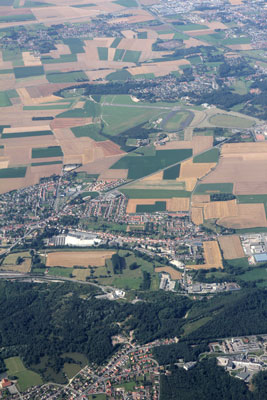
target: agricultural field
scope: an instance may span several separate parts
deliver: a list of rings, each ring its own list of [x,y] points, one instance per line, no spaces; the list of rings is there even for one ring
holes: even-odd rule
[[[56,157],[63,156],[63,154],[60,146],[49,146],[51,147],[37,148],[33,148],[32,151],[32,158],[41,158],[52,157]]]
[[[3,262],[0,267],[1,270],[19,272],[23,273],[27,273],[30,272],[31,268],[31,257],[29,253],[30,252],[20,252],[16,253],[13,253],[6,256]]]
[[[36,385],[41,385],[43,382],[41,376],[35,372],[32,371],[26,368],[23,363],[20,357],[11,357],[4,360],[7,370],[8,375],[11,376],[16,376],[18,379],[18,383],[19,389],[23,392],[27,390],[29,388]]]
[[[46,267],[54,267],[59,266],[69,268],[71,268],[77,264],[84,267],[88,267],[88,265],[99,267],[105,265],[105,261],[110,258],[116,252],[105,250],[101,251],[95,250],[89,251],[83,251],[79,252],[75,251],[68,251],[52,252],[48,253],[46,263]]]
[[[242,258],[245,256],[244,252],[240,239],[238,235],[231,235],[229,236],[223,236],[219,237],[219,244],[222,251],[223,257],[227,260],[237,259]]]
[[[112,169],[128,169],[128,179],[137,179],[147,175],[151,174],[156,171],[167,167],[180,161],[191,156],[193,151],[190,149],[179,149],[177,150],[166,150],[156,151],[156,156],[144,156],[139,158],[141,159],[137,161],[138,156],[135,157],[131,156],[126,156],[113,165]]]

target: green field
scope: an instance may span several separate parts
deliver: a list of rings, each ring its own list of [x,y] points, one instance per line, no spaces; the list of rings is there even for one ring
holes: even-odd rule
[[[113,61],[121,61],[124,55],[125,51],[124,49],[116,49],[114,56]]]
[[[208,42],[208,43],[216,45],[221,43],[225,36],[224,32],[217,32],[213,34],[209,34],[197,36],[198,39],[201,40]]]
[[[178,164],[176,165],[164,170],[163,175],[163,179],[166,180],[176,180],[174,179],[179,178],[180,170],[180,164]]]
[[[46,76],[48,82],[53,83],[65,83],[84,82],[89,80],[85,72],[81,71],[72,71],[70,72],[56,72],[48,73]]]
[[[88,124],[90,125],[85,125],[71,128],[72,131],[76,137],[89,137],[94,140],[97,141],[103,141],[107,140],[107,138],[101,135],[100,132],[100,125],[94,124]]]
[[[2,53],[3,61],[9,61],[14,62],[20,60],[18,61],[22,61],[22,54],[20,50],[18,49],[2,49]],[[13,73],[13,70],[12,71]]]
[[[184,198],[190,197],[191,193],[191,192],[186,191],[182,190],[154,189],[130,189],[124,188],[126,189],[120,189],[121,192],[125,194],[128,198],[133,199],[148,199],[163,198],[161,199],[177,197]]]
[[[167,120],[167,122],[164,126],[164,130],[165,129],[168,131],[174,131],[179,129],[181,124],[181,123],[185,121],[189,115],[189,113],[187,112],[177,112],[177,113]]]
[[[209,29],[208,26],[204,25],[197,24],[191,23],[193,24],[187,23],[189,24],[181,25],[176,25],[177,27],[177,29],[184,31],[202,30]]]
[[[53,58],[50,56],[41,57],[42,64],[53,64],[62,63],[75,62],[77,61],[77,57],[76,54],[72,53],[70,54],[66,54],[62,55],[61,54],[59,58]]]
[[[112,135],[117,135],[120,133],[140,124],[148,121],[152,118],[155,118],[162,111],[155,107],[153,108],[143,108],[142,106],[136,107],[125,107],[117,106],[119,107],[104,105],[102,107],[102,119],[104,123],[104,133]]]
[[[137,34],[137,38],[140,39],[147,39],[147,32],[140,32]]]
[[[99,60],[106,60],[104,61],[108,60],[108,48],[106,47],[97,47],[98,54]]]
[[[26,369],[21,360],[20,357],[11,357],[4,360],[7,370],[8,376],[16,376],[18,379],[18,384],[20,391],[24,391],[30,387],[33,386],[43,384],[42,379],[39,374],[36,373],[27,369]]]
[[[73,268],[55,267],[51,267],[49,268],[48,269],[48,275],[56,276],[71,277],[72,271],[73,273]]]
[[[156,201],[154,205],[146,204],[141,204],[136,206],[136,212],[139,213],[146,213],[144,212],[150,213],[162,211],[166,211],[166,201]]]
[[[220,193],[232,193],[233,191],[233,183],[209,183],[207,184],[200,184],[196,187],[195,194],[201,194]]]
[[[63,43],[69,46],[71,53],[75,54],[80,53],[85,53],[85,51],[83,47],[84,45],[84,43],[81,39],[77,38],[68,38],[63,40]]]
[[[116,37],[112,43],[110,47],[113,48],[117,48],[117,47],[121,41],[123,39],[119,37]]]
[[[51,146],[49,147],[37,148],[33,148],[32,151],[32,158],[41,158],[52,157],[56,157],[63,156],[63,153],[60,146]]]
[[[44,75],[44,71],[43,66],[29,66],[27,67],[14,67],[14,71],[15,77],[16,78],[18,79]]]
[[[254,125],[254,121],[250,119],[243,118],[225,114],[216,114],[209,118],[209,122],[213,125],[215,126],[228,128],[249,128],[253,126]]]
[[[31,166],[36,167],[34,166],[38,166],[51,165],[62,164],[63,162],[59,160],[55,161],[48,162],[50,161],[46,162],[43,162],[31,163]]]
[[[121,5],[121,6],[130,8],[133,7],[138,7],[138,5],[135,0],[117,0],[113,2],[120,5]]]
[[[13,74],[13,68],[11,69],[4,69],[0,70],[0,74],[2,75],[3,74]]]
[[[252,270],[248,271],[243,274],[237,276],[239,279],[247,282],[254,281],[262,280],[266,281],[265,284],[266,287],[267,283],[267,268],[265,267],[261,267],[263,268],[253,268]]]
[[[9,22],[20,22],[27,21],[36,20],[35,16],[32,14],[21,14],[17,15],[14,15],[0,16],[0,23]]]
[[[138,62],[141,55],[141,51],[138,51],[126,50],[122,61],[127,62],[131,62],[136,63]]]
[[[0,107],[7,107],[12,105],[11,101],[10,101],[8,96],[6,92],[2,91],[0,93]]]
[[[187,60],[192,64],[190,65],[195,65],[203,63],[202,58],[201,60],[200,56],[190,56],[192,57],[188,57]]]
[[[131,74],[126,70],[118,70],[115,72],[113,72],[107,75],[106,78],[106,79],[110,81],[115,80],[120,80],[122,81],[127,80],[133,78]]]
[[[229,38],[222,41],[222,44],[227,45],[243,44],[247,44],[251,43],[251,41],[249,37],[240,37],[236,38]]]
[[[46,130],[44,131],[33,131],[17,132],[7,133],[3,133],[1,137],[3,139],[20,138],[24,137],[41,136],[53,135],[53,132],[50,130]]]
[[[150,174],[164,168],[190,157],[192,154],[192,149],[181,149],[177,150],[157,150],[155,156],[133,156],[129,155],[122,158],[111,167],[111,169],[128,169],[128,179],[137,179]]]
[[[219,159],[220,153],[220,152],[218,148],[214,148],[207,151],[206,152],[196,156],[193,159],[193,163],[217,163]]]
[[[11,168],[6,168],[0,169],[0,179],[2,179],[7,178],[5,179],[14,178],[23,178],[26,174],[27,167],[9,167]]]
[[[99,116],[101,111],[101,107],[100,104],[94,102],[89,100],[88,99],[85,103],[83,108],[77,108],[66,111],[57,115],[57,118],[81,118],[94,117],[92,118]]]
[[[58,104],[50,105],[32,106],[25,106],[24,105],[23,110],[62,110],[67,109],[71,106],[70,102],[69,104],[65,104],[59,103]]]

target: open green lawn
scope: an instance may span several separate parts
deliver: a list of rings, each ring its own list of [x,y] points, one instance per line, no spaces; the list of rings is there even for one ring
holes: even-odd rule
[[[186,323],[183,327],[184,332],[183,336],[185,336],[196,330],[207,323],[209,321],[213,318],[211,317],[204,317],[197,320],[198,321],[190,322]]]
[[[117,106],[119,107],[104,105],[102,108],[102,119],[104,123],[104,132],[111,135],[116,135],[122,132],[131,128],[147,121],[155,117],[160,114],[161,110],[154,108],[143,108],[142,106],[138,107],[125,107]]]
[[[73,273],[73,268],[55,267],[50,267],[48,270],[48,275],[56,276],[71,277],[72,271]]]
[[[78,126],[80,127],[75,127],[71,128],[72,131],[76,137],[89,137],[96,141],[103,141],[107,140],[107,138],[101,135],[100,132],[100,125],[96,124],[87,124],[89,125]]]
[[[108,60],[108,48],[106,47],[97,47],[98,54],[99,60],[106,60],[104,61]]]
[[[52,157],[56,157],[63,156],[63,153],[60,146],[48,146],[50,147],[37,148],[33,148],[32,151],[32,158],[41,158]]]
[[[128,179],[136,179],[153,173],[168,166],[176,163],[190,157],[192,154],[192,149],[180,149],[178,150],[157,150],[155,156],[131,156],[129,155],[122,158],[111,167],[111,169],[128,169]]]
[[[7,107],[12,105],[11,101],[10,101],[8,96],[6,92],[2,91],[1,93],[0,91],[0,107]]]
[[[130,189],[124,188],[126,189],[120,189],[121,192],[125,194],[128,198],[133,199],[148,199],[161,198],[163,199],[168,198],[179,197],[181,198],[190,197],[191,193],[191,192],[186,191],[182,190],[152,189]]]
[[[43,383],[41,378],[40,375],[30,370],[26,369],[20,357],[11,357],[4,360],[4,361],[8,370],[7,372],[9,376],[17,376],[18,380],[19,390],[24,391],[30,387],[33,386],[37,385],[41,385]]]
[[[24,177],[26,173],[27,167],[8,167],[10,168],[6,168],[0,169],[0,179],[7,178],[5,179],[14,178],[22,178]]]
[[[218,162],[220,153],[218,148],[215,148],[211,149],[206,152],[196,156],[193,159],[193,163],[216,163]]]
[[[249,128],[253,126],[254,125],[254,121],[250,119],[224,114],[216,114],[209,118],[209,121],[212,125],[220,127],[224,127],[229,128],[227,127],[234,128]]]
[[[267,281],[267,268],[265,267],[261,268],[253,268],[252,270],[248,271],[243,274],[236,276],[240,279],[247,282],[252,281],[262,280]]]
[[[57,118],[79,118],[96,117],[100,115],[101,108],[100,104],[94,102],[90,100],[87,100],[83,108],[77,108],[66,111],[57,115]]]
[[[20,138],[24,137],[41,136],[53,135],[53,132],[50,130],[45,130],[43,131],[33,131],[17,132],[7,133],[3,133],[1,137],[3,139]]]
[[[44,71],[43,66],[28,66],[26,67],[14,67],[14,71],[15,77],[16,78],[18,79],[44,75]]]
[[[177,113],[167,120],[167,122],[164,126],[164,130],[165,129],[168,131],[174,131],[179,129],[181,124],[181,123],[185,121],[189,115],[189,113],[187,112],[177,112]]]
[[[220,193],[232,193],[233,191],[233,183],[209,183],[207,184],[200,184],[196,187],[195,194],[201,194]]]
[[[80,82],[84,82],[89,80],[85,72],[81,71],[61,72],[52,72],[47,74],[46,77],[49,83],[63,83]]]

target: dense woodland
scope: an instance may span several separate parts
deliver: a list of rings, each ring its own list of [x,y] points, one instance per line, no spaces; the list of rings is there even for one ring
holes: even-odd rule
[[[212,400],[216,399],[225,400],[261,400],[266,399],[267,393],[267,372],[262,372],[255,376],[253,383],[254,390],[251,392],[244,382],[232,377],[222,368],[217,366],[215,358],[199,362],[196,367],[188,371],[178,367],[171,367],[170,371],[171,375],[163,375],[161,378],[161,400]]]
[[[49,359],[49,366],[58,372],[65,361],[60,356],[66,352],[78,352],[84,354],[90,362],[101,364],[118,348],[112,345],[112,336],[121,333],[128,334],[133,329],[136,342],[145,343],[159,338],[178,337],[183,334],[185,325],[208,315],[211,319],[201,327],[182,339],[187,343],[157,349],[156,355],[161,363],[165,363],[163,351],[170,355],[170,362],[178,358],[195,359],[199,353],[205,351],[207,340],[211,338],[267,332],[267,296],[264,290],[248,290],[226,295],[217,296],[209,300],[193,301],[186,297],[173,293],[140,291],[135,293],[141,301],[134,304],[126,301],[112,301],[95,298],[99,290],[89,285],[81,285],[70,283],[39,284],[12,282],[0,282],[0,304],[3,311],[0,323],[0,368],[4,369],[1,360],[7,357],[19,355],[28,367],[36,366],[46,354]],[[150,284],[150,276],[145,276],[143,290]],[[117,269],[121,260],[114,260]],[[192,349],[193,343],[198,344],[198,348]],[[184,318],[187,312],[189,317]]]

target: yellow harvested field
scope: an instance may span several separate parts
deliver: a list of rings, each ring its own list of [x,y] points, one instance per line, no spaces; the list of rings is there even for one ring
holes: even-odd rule
[[[267,227],[267,223],[265,209],[264,204],[259,204],[237,204],[237,210],[238,212],[236,216],[232,216],[222,218],[217,221],[217,225],[218,224],[227,228],[232,229],[242,229],[260,227]]]
[[[189,198],[171,198],[166,201],[166,207],[168,211],[172,212],[187,211],[189,210],[190,202]]]
[[[207,219],[213,219],[236,216],[238,215],[238,204],[237,206],[236,200],[231,200],[227,201],[219,201],[207,203],[204,203],[204,218]]]
[[[252,50],[253,48],[251,44],[238,44],[234,45],[227,45],[227,47],[231,48],[233,50],[242,50],[240,51]]]
[[[110,169],[103,172],[103,173],[99,175],[98,180],[113,180],[122,179],[126,179],[128,174],[128,170],[126,169]]]
[[[216,166],[216,163],[194,163],[192,158],[181,163],[180,172],[179,178],[177,179],[181,180],[184,178],[192,178],[192,177],[196,178],[200,178],[207,174],[210,170]]]
[[[192,202],[206,203],[210,201],[210,196],[209,194],[206,194],[202,195],[193,195],[192,198]]]
[[[41,60],[40,62],[40,57],[34,55],[29,52],[24,52],[22,53],[23,61],[25,66],[37,66],[42,65]]]
[[[130,39],[132,39],[136,37],[137,36],[136,32],[135,32],[131,30],[125,30],[121,31],[121,32],[125,38]]]
[[[184,40],[185,47],[188,48],[200,46],[209,46],[211,45],[206,42],[204,42],[200,40],[193,38],[189,38],[191,39]]]
[[[203,242],[204,255],[205,263],[206,266],[209,266],[209,268],[223,268],[221,252],[217,241],[213,240],[215,241],[209,241]]]
[[[223,145],[222,148],[221,153],[222,155],[231,154],[231,155],[238,154],[249,153],[247,154],[254,153],[267,153],[267,142],[251,142],[245,143],[228,143]]]
[[[128,202],[126,210],[126,213],[135,213],[136,211],[136,206],[139,205],[154,205],[156,201],[165,201],[165,199],[129,199]]]
[[[159,63],[151,63],[138,67],[134,67],[128,68],[128,71],[133,75],[145,74],[150,73],[154,73],[155,76],[160,76],[165,75],[173,71],[178,70],[181,65],[188,65],[190,64],[188,60],[182,59],[181,60],[167,61],[163,61]],[[148,55],[147,53],[147,58],[150,58],[151,54],[150,52]],[[145,60],[142,56],[141,61]],[[141,40],[139,41],[143,41],[145,40]],[[162,53],[165,54],[165,52]],[[158,58],[158,53],[157,56]]]
[[[192,140],[193,154],[195,155],[204,151],[207,150],[213,146],[213,137],[211,136],[194,136]],[[201,112],[197,113],[195,113],[195,116],[192,122],[192,123],[194,126],[199,123],[200,123],[203,117],[203,113]]]
[[[191,218],[192,222],[196,225],[202,225],[204,221],[203,218],[203,213],[202,208],[198,207],[192,207],[191,212]]]
[[[180,182],[184,182],[185,184],[185,190],[190,191],[190,192],[194,190],[195,187],[197,182],[197,178],[192,177],[190,178],[182,178],[179,180],[176,181]]]
[[[243,2],[243,0],[230,0],[228,1],[232,4],[230,5],[241,5]]]
[[[3,129],[3,133],[11,133],[22,132],[20,133],[26,132],[43,131],[50,130],[50,126],[48,125],[44,125],[46,126],[27,126],[23,127],[9,128],[5,128]]]
[[[234,259],[241,258],[245,257],[244,251],[242,246],[241,244],[240,237],[237,235],[232,235],[228,236],[222,236],[218,238],[219,242],[223,255],[224,259]]]
[[[209,22],[210,21],[206,21],[203,23],[211,29],[228,29],[228,27],[226,25],[219,21],[215,21]]]
[[[171,277],[172,280],[180,280],[182,277],[182,273],[169,266],[165,266],[167,267],[157,267],[155,268],[155,272],[160,273],[168,273]]]
[[[155,146],[156,150],[162,150],[179,149],[188,149],[192,148],[193,144],[192,141],[185,141],[173,140],[175,141],[170,141],[165,144],[164,146],[158,145]]]
[[[115,254],[115,251],[108,250],[98,251],[91,250],[93,251],[68,251],[52,252],[48,253],[46,262],[46,266],[49,267],[60,266],[64,267],[71,268],[75,265],[79,265],[84,267],[93,266],[104,266],[107,259],[110,259],[113,254]]]
[[[78,280],[82,281],[86,281],[86,279],[89,275],[90,277],[90,270],[88,269],[77,269],[75,268],[72,273],[73,276]]]

